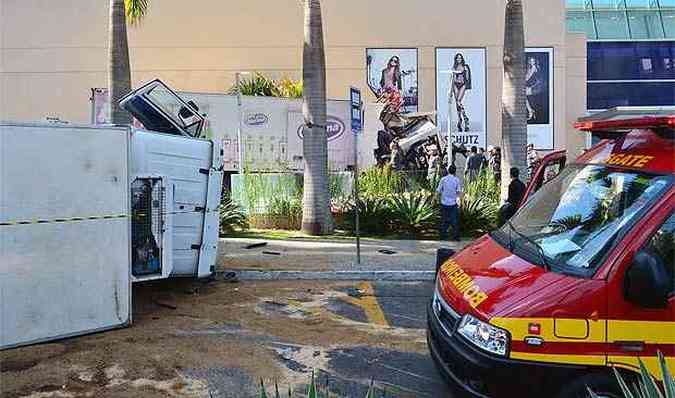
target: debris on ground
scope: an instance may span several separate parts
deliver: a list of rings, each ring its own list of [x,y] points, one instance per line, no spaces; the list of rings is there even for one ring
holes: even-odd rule
[[[244,249],[251,249],[263,247],[267,245],[267,242],[257,242],[259,243],[254,243],[243,246]]]

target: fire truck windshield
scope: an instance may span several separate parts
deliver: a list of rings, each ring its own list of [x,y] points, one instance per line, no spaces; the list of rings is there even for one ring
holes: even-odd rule
[[[592,275],[617,238],[623,235],[659,197],[672,185],[673,176],[647,174],[635,171],[598,165],[569,165],[557,177],[544,185],[516,214],[507,225],[497,232],[498,241],[507,241],[514,252],[530,261],[559,271],[588,276]]]

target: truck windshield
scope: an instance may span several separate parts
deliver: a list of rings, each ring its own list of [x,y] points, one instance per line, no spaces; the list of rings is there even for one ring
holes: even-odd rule
[[[650,205],[666,192],[672,183],[672,176],[655,175],[599,165],[570,165],[558,176],[540,189],[500,231],[501,240],[508,240],[512,250],[528,254],[528,260],[547,267],[584,275],[591,274],[598,266],[603,256],[618,237],[623,235]]]

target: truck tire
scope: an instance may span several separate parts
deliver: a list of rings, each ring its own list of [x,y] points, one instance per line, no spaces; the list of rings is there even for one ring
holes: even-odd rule
[[[611,372],[605,372],[601,373],[592,373],[576,379],[562,388],[561,392],[556,396],[559,398],[587,398],[591,396],[588,391],[589,387],[599,398],[623,398],[623,394],[616,378]]]

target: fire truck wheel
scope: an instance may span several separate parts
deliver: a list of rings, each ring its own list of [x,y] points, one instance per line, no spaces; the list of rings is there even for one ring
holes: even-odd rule
[[[592,390],[599,398],[622,398],[623,396],[618,382],[612,373],[592,373],[576,379],[564,387],[557,398],[586,398],[590,397],[588,390]]]

